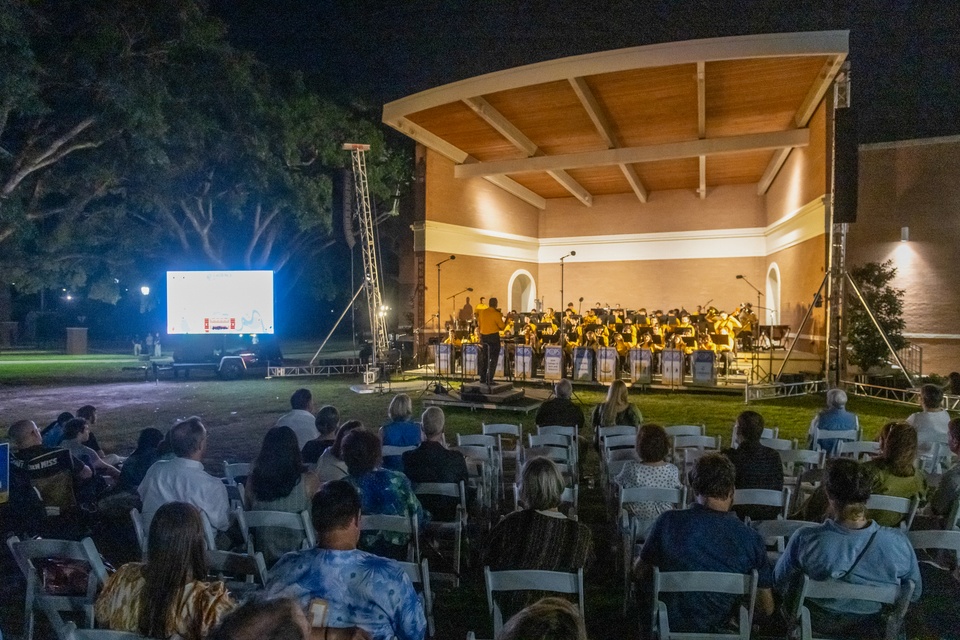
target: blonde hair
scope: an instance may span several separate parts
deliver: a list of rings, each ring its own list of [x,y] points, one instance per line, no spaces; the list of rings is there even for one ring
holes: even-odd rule
[[[629,405],[628,390],[625,384],[622,380],[615,380],[610,387],[605,402],[602,404],[600,426],[615,426],[618,415],[627,409]]]
[[[528,509],[541,510],[547,510],[556,508],[560,505],[564,486],[563,478],[557,466],[552,460],[542,457],[535,457],[530,459],[524,464],[521,474],[520,496]]]
[[[412,415],[412,401],[408,395],[402,393],[396,395],[391,401],[388,410],[388,416],[393,420],[408,420]]]

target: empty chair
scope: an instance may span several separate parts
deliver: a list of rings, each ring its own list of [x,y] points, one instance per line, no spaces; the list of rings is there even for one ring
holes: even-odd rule
[[[613,435],[605,437],[602,444],[602,450],[607,451],[622,448],[631,448],[635,446],[636,438],[636,433],[633,434]]]
[[[568,440],[568,444],[571,448],[573,463],[579,465],[580,451],[580,442],[579,429],[575,426],[553,425],[538,426],[538,435],[554,435],[565,436]]]
[[[677,572],[662,572],[655,567],[653,573],[653,616],[656,634],[660,640],[718,638],[730,637],[748,640],[750,636],[757,592],[758,575],[756,570],[749,574],[689,571]],[[740,597],[741,601],[737,610],[738,632],[728,634],[716,633],[706,634],[686,631],[692,621],[680,618],[674,620],[672,629],[669,613],[668,603],[661,597],[665,594],[681,594],[693,592],[723,594]]]
[[[421,562],[399,562],[400,566],[411,580],[421,602],[427,622],[428,636],[435,637],[436,633],[434,613],[434,594],[431,587],[431,574],[428,560],[424,558]]]
[[[66,631],[66,624],[60,615],[60,611],[82,611],[88,628],[94,625],[94,604],[98,591],[107,579],[106,569],[92,539],[88,537],[79,542],[50,539],[21,540],[15,536],[7,538],[7,544],[26,581],[25,604],[25,640],[32,640],[35,622],[35,610],[44,612],[61,639]],[[89,569],[85,595],[51,595],[45,588],[43,572],[36,563],[47,558],[71,561],[86,564]]]
[[[572,446],[570,438],[564,435],[556,434],[528,434],[528,445],[532,448],[543,446],[560,447],[566,449],[568,460],[572,463],[575,457],[573,452],[576,448]]]
[[[685,449],[690,449],[720,451],[722,444],[722,438],[719,436],[673,436],[671,439],[672,444],[671,448],[675,457],[679,456],[678,451]]]
[[[831,615],[828,611],[816,618],[811,615],[811,610],[807,605],[807,600],[824,599],[876,603],[889,606],[885,621],[885,629],[878,629],[886,640],[897,640],[916,584],[911,580],[906,580],[898,585],[894,584],[879,586],[856,584],[841,580],[815,581],[804,575],[795,601],[796,605],[790,613],[788,622],[795,626],[800,640],[810,640],[830,637],[819,634],[815,630],[831,623],[830,617],[837,619],[837,615]],[[840,639],[849,637],[847,632],[842,631],[831,637]],[[865,631],[861,622],[857,629],[858,633]]]
[[[839,440],[836,445],[835,454],[838,457],[848,457],[860,461],[866,460],[880,453],[880,443],[873,441],[867,441]]]
[[[283,553],[309,548],[316,545],[315,533],[307,509],[298,513],[260,510],[245,511],[238,509],[235,513],[248,553],[253,554],[258,551],[263,552],[267,567],[272,566]]]
[[[955,558],[955,562],[960,560],[960,531],[952,530],[927,530],[925,531],[908,531],[907,536],[915,550],[924,550],[929,551],[938,550],[953,551]]]
[[[579,569],[575,572],[567,572],[536,570],[510,570],[494,571],[485,566],[484,571],[488,608],[493,622],[494,636],[501,632],[504,622],[502,608],[496,594],[502,592],[535,591],[578,595],[579,611],[582,619],[584,612],[583,569]]]
[[[705,427],[702,425],[674,425],[663,427],[668,437],[679,436],[697,435],[698,436],[705,435]]]
[[[752,520],[766,520],[780,517],[785,518],[790,504],[791,490],[787,486],[780,491],[765,489],[736,489],[734,494],[733,507],[738,513],[745,507],[766,507],[766,509],[743,509]],[[757,514],[756,518],[749,514]]]
[[[455,517],[450,520],[438,520],[435,513],[434,518],[426,527],[425,533],[432,534],[435,540],[448,537],[452,538],[451,564],[452,568],[450,575],[454,586],[458,586],[461,566],[462,540],[467,523],[467,513],[466,494],[464,482],[458,483],[418,483],[414,485],[414,491],[418,498],[422,498],[426,496],[443,498],[458,501],[455,511]]]

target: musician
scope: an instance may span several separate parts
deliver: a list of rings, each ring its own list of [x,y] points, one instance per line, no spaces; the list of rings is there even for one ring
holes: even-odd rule
[[[500,311],[497,307],[498,302],[496,298],[490,298],[489,305],[477,311],[478,329],[482,346],[478,366],[481,384],[492,385],[501,348],[501,339],[500,332],[505,329],[506,325]]]
[[[590,324],[599,324],[600,320],[597,314],[595,309],[588,309],[587,313],[583,317],[582,323],[585,325]]]
[[[458,319],[464,329],[474,318],[474,309],[470,301],[470,297],[467,297],[464,305],[460,310],[458,314]]]
[[[457,336],[456,332],[452,326],[448,324],[448,336],[444,339],[443,344],[451,344],[459,348],[462,344],[462,339]]]
[[[634,324],[638,326],[650,326],[651,323],[646,308],[640,308],[637,312],[634,319]]]
[[[755,329],[758,325],[758,318],[753,309],[751,303],[747,302],[742,305],[741,312],[737,315],[742,327],[739,334],[744,350],[752,350],[754,341],[753,336]]]
[[[722,311],[714,325],[714,334],[726,336],[726,340],[717,344],[718,352],[729,351],[735,351],[735,339],[736,335],[742,326],[737,318]]]

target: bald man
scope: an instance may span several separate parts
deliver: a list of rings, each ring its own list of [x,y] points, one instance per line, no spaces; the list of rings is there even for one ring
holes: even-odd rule
[[[11,475],[11,483],[29,490],[32,486],[38,490],[45,506],[67,508],[76,507],[76,484],[92,477],[92,471],[84,463],[72,456],[68,450],[57,447],[49,447],[42,444],[42,436],[36,424],[30,420],[20,420],[9,427],[8,436],[13,450],[10,457]]]

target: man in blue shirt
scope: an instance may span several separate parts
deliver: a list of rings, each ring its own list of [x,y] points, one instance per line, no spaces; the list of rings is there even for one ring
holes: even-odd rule
[[[643,546],[637,568],[641,580],[649,576],[655,566],[662,572],[679,571],[709,571],[747,574],[756,569],[758,573],[757,610],[764,615],[770,615],[774,609],[772,592],[773,576],[762,537],[730,512],[735,488],[735,468],[727,456],[718,453],[705,455],[698,460],[691,474],[691,482],[696,502],[689,509],[664,512],[655,522]],[[667,607],[671,631],[704,633],[725,631],[740,600],[739,596],[716,593],[662,593],[660,599]]]
[[[410,580],[398,562],[357,550],[360,533],[360,496],[351,484],[345,481],[335,481],[324,484],[312,499],[313,523],[317,534],[318,546],[312,549],[285,554],[271,570],[267,586],[267,597],[294,597],[307,612],[314,627],[346,628],[356,626],[369,632],[375,640],[424,640],[426,628],[425,613]]]
[[[839,441],[834,438],[820,438],[817,442],[813,442],[813,436],[816,431],[845,431],[857,429],[859,425],[857,415],[847,411],[845,407],[848,399],[847,394],[841,389],[836,388],[826,391],[826,408],[820,411],[811,423],[808,437],[810,448],[813,449],[817,446],[827,451],[828,455],[833,455]]]

